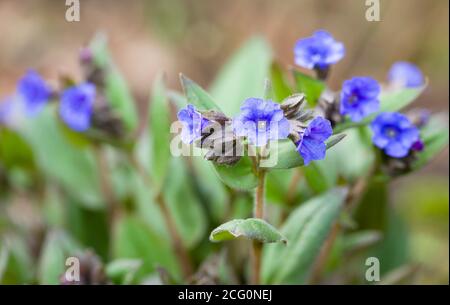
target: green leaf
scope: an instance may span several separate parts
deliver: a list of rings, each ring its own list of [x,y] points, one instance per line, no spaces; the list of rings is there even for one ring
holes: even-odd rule
[[[138,124],[138,117],[136,109],[136,105],[134,100],[123,77],[115,65],[109,53],[107,46],[107,40],[105,35],[99,34],[90,42],[90,47],[93,53],[95,63],[106,71],[105,78],[105,93],[108,101],[111,105],[114,111],[118,113],[129,131],[134,130]]]
[[[366,141],[370,141],[370,134],[368,134],[368,127],[360,127],[364,129],[357,128],[346,130],[346,136],[341,145],[338,145],[333,149],[327,153],[326,161],[332,163],[335,168],[338,176],[343,178],[348,182],[352,182],[366,174],[370,169],[375,159],[374,151],[371,144]]]
[[[323,91],[327,86],[321,81],[296,70],[293,70],[293,74],[297,88],[298,92],[306,94],[305,95],[308,103],[310,107],[315,107],[319,98]]]
[[[287,169],[302,166],[304,163],[303,159],[300,155],[296,149],[295,145],[289,140],[279,141],[277,149],[272,149],[270,153],[272,160],[277,160],[276,164],[270,169]],[[332,135],[326,142],[327,150],[329,149],[341,141],[345,136],[345,134]]]
[[[188,103],[192,104],[199,110],[203,111],[208,110],[212,110],[221,111],[210,95],[201,87],[198,84],[186,77],[182,74],[180,74],[180,80]]]
[[[49,106],[35,118],[27,121],[22,127],[19,132],[28,143],[34,152],[38,168],[47,178],[59,184],[83,205],[88,208],[95,209],[103,208],[104,204],[100,191],[100,187],[98,174],[93,153],[89,150],[76,147],[66,139],[62,132],[56,118],[55,108]]]
[[[173,158],[170,171],[177,175],[171,175],[168,177],[167,184],[163,191],[170,213],[174,219],[177,230],[180,234],[187,248],[194,248],[202,239],[207,233],[207,221],[205,213],[201,206],[200,201],[196,193],[194,192],[191,174],[186,167],[180,158]]]
[[[1,259],[6,261],[0,263],[1,264],[7,263],[5,264],[0,272],[0,284],[31,284],[32,282],[34,268],[33,263],[33,259],[28,249],[28,246],[25,240],[17,236],[10,234],[4,234],[0,240],[0,252]]]
[[[354,233],[348,234],[344,237],[343,242],[343,250],[347,252],[352,252],[364,249],[377,243],[382,239],[382,235],[379,231],[375,230],[363,230]]]
[[[281,67],[278,63],[274,62],[273,62],[270,69],[270,76],[272,84],[274,95],[274,101],[279,102],[283,101],[284,99],[293,94],[293,92],[289,85],[285,75]]]
[[[115,225],[114,231],[113,256],[114,259],[134,259],[142,261],[142,267],[136,273],[136,280],[142,279],[147,275],[154,272],[158,266],[165,268],[172,276],[179,277],[179,271],[176,259],[171,248],[168,240],[156,233],[139,218],[133,215],[127,215],[119,219]]]
[[[235,219],[221,225],[212,231],[209,238],[213,242],[217,242],[234,239],[240,237],[245,237],[252,240],[256,240],[265,243],[270,243],[281,242],[286,244],[287,240],[271,225],[262,219],[252,218],[246,219]]]
[[[249,190],[254,189],[257,185],[257,178],[255,173],[253,170],[252,160],[247,156],[243,156],[236,164],[231,166],[225,165],[214,164],[214,167],[220,178],[225,184],[232,188],[242,190]]]
[[[162,186],[165,180],[169,166],[171,156],[170,151],[170,138],[171,140],[170,131],[170,111],[168,102],[166,98],[164,85],[162,76],[159,76],[154,82],[149,110],[149,122],[151,134],[150,140],[151,144],[152,152],[151,172],[155,186],[156,193]]]
[[[337,173],[336,168],[333,163],[328,157],[324,160],[316,161],[302,168],[304,173],[305,178],[308,184],[313,191],[317,193],[321,193],[335,186],[337,182]]]
[[[126,285],[132,283],[137,272],[142,265],[142,261],[138,259],[118,259],[114,260],[107,265],[105,270],[108,277],[116,284],[121,284]]]
[[[28,144],[22,137],[20,134],[12,130],[0,127],[0,163],[6,168],[10,169],[16,167],[27,168],[29,169],[34,167],[34,157],[31,148]]]
[[[379,113],[384,112],[394,112],[399,111],[407,106],[411,103],[423,92],[427,85],[416,88],[404,88],[386,91],[383,91],[380,96],[380,111],[371,115],[359,122],[352,122],[348,120],[335,126],[334,131],[336,133],[342,132],[343,130],[354,127],[366,125],[370,123]]]
[[[231,116],[237,114],[243,101],[250,97],[262,97],[263,91],[264,81],[269,75],[269,70],[271,62],[271,51],[269,46],[265,40],[259,37],[254,37],[242,46],[231,58],[224,66],[213,83],[210,89],[211,94],[218,102],[224,113]]]
[[[61,231],[49,231],[45,240],[39,261],[38,277],[40,284],[58,284],[62,275],[63,275],[66,270],[65,262],[68,257],[73,256],[79,251],[79,246],[67,235]]]
[[[430,121],[424,128],[421,132],[421,138],[424,143],[424,150],[417,154],[417,159],[413,165],[413,169],[416,170],[422,167],[428,163],[433,159],[448,145],[449,137],[449,132],[448,123],[444,122],[441,118],[437,117],[433,117]]]
[[[307,279],[314,262],[320,250],[328,235],[332,225],[336,220],[340,213],[342,204],[347,192],[342,189],[334,189],[318,197],[311,199],[293,211],[281,229],[281,233],[290,241],[287,247],[282,247],[278,245],[264,248],[262,276],[264,284],[303,284]]]

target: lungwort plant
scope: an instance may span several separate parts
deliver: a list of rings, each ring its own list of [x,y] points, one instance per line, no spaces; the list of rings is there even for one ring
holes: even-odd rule
[[[147,115],[139,116],[132,95],[108,51],[105,39],[101,34],[80,52],[81,80],[64,74],[54,87],[35,70],[30,70],[18,81],[17,90],[0,104],[0,283],[74,283],[67,275],[68,258],[74,257],[79,261],[80,275],[76,283],[87,284],[113,283],[124,284],[162,283],[167,284],[293,284],[338,282],[343,283],[364,283],[365,257],[380,257],[383,275],[413,267],[408,257],[407,231],[395,208],[388,205],[390,183],[396,178],[418,170],[436,156],[448,144],[448,126],[442,114],[433,114],[421,109],[404,110],[425,90],[427,82],[418,67],[406,62],[394,63],[385,83],[368,76],[351,76],[338,88],[331,88],[326,81],[345,54],[344,44],[322,29],[309,37],[298,40],[293,49],[293,66],[286,69],[274,60],[270,48],[262,38],[252,38],[228,61],[207,90],[182,74],[180,80],[184,93],[166,88],[162,75],[156,78],[151,89]]]

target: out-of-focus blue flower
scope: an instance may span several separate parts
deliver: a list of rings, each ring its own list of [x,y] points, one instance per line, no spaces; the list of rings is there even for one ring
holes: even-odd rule
[[[32,116],[37,114],[43,108],[50,98],[51,94],[51,90],[44,80],[37,72],[33,70],[29,70],[23,78],[19,80],[17,87],[17,93],[23,102],[26,114]]]
[[[381,89],[377,81],[369,77],[355,77],[344,82],[341,93],[340,110],[341,115],[349,115],[352,121],[357,122],[361,120],[370,114],[379,111],[379,96]]]
[[[408,62],[401,61],[393,64],[388,74],[388,79],[389,83],[395,86],[404,87],[418,87],[424,85],[424,79],[423,75],[421,71],[417,66],[413,64]]]
[[[372,140],[375,145],[376,146],[381,149],[389,156],[396,158],[401,158],[407,156],[410,150],[416,142],[420,140],[418,130],[405,115],[395,112],[380,113],[370,125],[373,132]],[[419,149],[420,144],[416,144]]]
[[[208,120],[202,117],[202,114],[196,110],[194,106],[189,104],[186,108],[180,110],[177,115],[178,119],[182,122],[183,128],[181,134],[181,139],[184,143],[189,144],[195,140],[201,137],[202,130],[209,124]]]
[[[321,117],[315,117],[309,124],[302,135],[300,140],[297,144],[297,150],[302,157],[305,165],[308,165],[311,161],[316,160],[321,160],[325,158],[326,152],[326,146],[325,141],[331,136],[333,132],[330,121]]]
[[[233,121],[233,126],[236,136],[246,136],[250,144],[257,146],[265,146],[269,140],[273,140],[284,139],[288,137],[290,130],[289,121],[284,116],[283,110],[281,109],[279,104],[275,103],[270,100],[265,100],[258,98],[247,98],[241,108],[241,113]]]
[[[295,59],[295,63],[300,66],[309,69],[325,69],[330,65],[336,63],[344,57],[345,53],[345,49],[343,43],[335,41],[333,37],[327,32],[323,30],[319,30],[314,33],[313,36],[301,39],[296,42],[294,49]]]
[[[7,98],[2,101],[0,101],[0,125],[9,125],[9,121],[14,107],[14,100],[11,98]]]
[[[91,122],[91,118],[96,95],[96,89],[94,85],[90,83],[84,83],[77,86],[71,87],[67,89],[62,93],[59,111],[62,120],[73,130],[81,132],[89,129]]]

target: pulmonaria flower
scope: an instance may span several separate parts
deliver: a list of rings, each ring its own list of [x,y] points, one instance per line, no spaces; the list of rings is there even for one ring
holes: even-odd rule
[[[183,128],[181,134],[181,140],[187,144],[191,144],[195,140],[201,137],[203,128],[209,124],[209,121],[203,117],[201,113],[196,110],[194,106],[189,104],[187,107],[179,111],[177,115],[179,121],[183,124]]]
[[[321,117],[317,117],[311,121],[302,134],[300,140],[297,144],[297,150],[302,157],[305,165],[308,165],[311,161],[316,160],[321,160],[325,158],[326,150],[326,146],[325,141],[331,136],[333,132],[330,121],[327,120]]]
[[[327,32],[323,30],[319,30],[314,33],[313,36],[301,39],[296,42],[294,49],[295,59],[295,63],[300,66],[309,69],[326,69],[330,65],[336,63],[344,57],[345,53],[345,49],[343,43],[335,41],[333,37]]]
[[[233,120],[233,128],[237,136],[242,136],[247,137],[249,143],[258,146],[265,146],[269,140],[273,140],[284,139],[288,137],[290,130],[290,126],[288,120],[285,118],[284,113],[279,104],[275,103],[270,100],[265,100],[258,98],[249,98],[244,101],[240,115]]]
[[[91,122],[91,118],[96,95],[96,89],[94,85],[90,83],[84,83],[77,86],[71,87],[67,89],[62,93],[59,111],[62,120],[73,130],[81,132],[89,129]]]
[[[33,70],[29,70],[25,76],[18,82],[17,89],[17,93],[20,97],[24,104],[25,110],[26,113],[31,116],[35,115],[43,108],[50,98],[51,94],[51,90],[44,80],[37,72]]]
[[[410,120],[404,114],[393,112],[391,113],[382,113],[378,115],[370,125],[373,132],[373,136],[372,140],[375,145],[376,146],[384,151],[388,156],[396,158],[402,158],[408,155],[409,151],[413,148],[418,150],[422,149],[423,143],[417,142],[420,141],[418,128],[412,124]]]
[[[424,85],[424,79],[423,75],[421,71],[417,66],[413,64],[408,62],[401,61],[393,64],[388,74],[388,79],[389,83],[395,86],[402,87],[418,87]]]
[[[352,121],[357,122],[361,120],[370,114],[379,111],[379,96],[381,89],[377,81],[369,77],[355,77],[345,81],[342,88],[340,99],[340,111],[341,115],[349,115]]]

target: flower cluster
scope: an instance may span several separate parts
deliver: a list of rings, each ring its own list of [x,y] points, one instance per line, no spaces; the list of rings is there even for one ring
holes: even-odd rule
[[[320,160],[325,157],[326,147],[325,141],[332,135],[331,122],[321,117],[316,117],[311,122],[312,114],[308,111],[302,111],[303,97],[288,97],[281,105],[272,101],[258,98],[249,98],[245,100],[241,108],[241,113],[232,120],[227,118],[219,122],[215,119],[209,120],[204,117],[205,115],[195,109],[194,105],[189,105],[178,112],[178,118],[183,125],[181,138],[184,143],[189,144],[201,138],[200,147],[212,149],[206,155],[207,160],[212,160],[218,163],[233,164],[240,160],[234,155],[225,155],[245,139],[252,145],[259,147],[266,146],[268,142],[290,138],[295,143],[297,151],[304,160],[305,166],[314,160]],[[208,132],[209,127],[216,124],[223,126],[226,121],[231,121],[232,132],[230,133],[224,127],[225,132],[217,133]],[[213,145],[215,141],[219,141],[220,151],[214,150]],[[222,145],[231,142],[230,149],[223,149]],[[220,153],[229,158],[219,157]],[[223,113],[218,117],[223,118]]]

